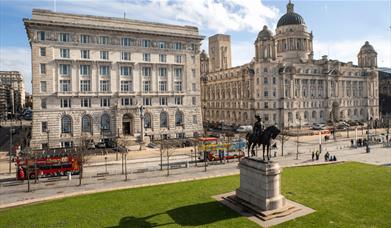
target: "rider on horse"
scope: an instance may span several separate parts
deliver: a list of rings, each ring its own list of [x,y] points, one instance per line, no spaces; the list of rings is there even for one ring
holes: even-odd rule
[[[253,141],[255,141],[257,137],[263,133],[264,127],[262,122],[262,118],[257,114],[256,113],[255,117],[257,121],[254,124],[253,128],[253,132],[252,137]]]

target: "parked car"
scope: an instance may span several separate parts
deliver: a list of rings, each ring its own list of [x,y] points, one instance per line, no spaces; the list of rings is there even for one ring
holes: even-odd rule
[[[311,127],[312,130],[323,130],[325,126],[324,124],[314,123]]]
[[[95,149],[96,148],[94,143],[93,142],[89,142],[87,145],[87,149]]]
[[[347,127],[351,127],[350,126],[347,122],[343,121],[341,121],[337,123],[339,124],[337,125],[343,125]]]
[[[251,125],[246,125],[248,126],[241,126],[235,130],[238,132],[246,133],[247,132],[252,132],[252,130],[253,130]]]
[[[147,147],[152,148],[158,148],[158,145],[154,143],[153,144],[152,142],[148,144]]]
[[[107,148],[113,148],[117,147],[117,142],[116,141],[112,139],[109,139],[105,141],[106,147]]]
[[[106,143],[102,141],[100,142],[99,142],[94,146],[97,148],[106,148]]]
[[[346,123],[342,122],[344,123],[338,123],[337,128],[337,129],[341,129],[344,130],[350,127],[350,125]]]

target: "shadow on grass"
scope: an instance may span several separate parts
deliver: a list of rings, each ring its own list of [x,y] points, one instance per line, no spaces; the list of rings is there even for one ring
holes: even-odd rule
[[[177,224],[181,226],[200,226],[209,224],[217,222],[224,220],[232,219],[240,216],[239,214],[229,209],[220,203],[216,201],[210,202],[185,206],[173,209],[166,212],[175,222]]]
[[[123,217],[120,221],[118,226],[108,227],[106,228],[116,228],[135,227],[155,227],[167,225],[171,224],[173,223],[156,224],[158,223],[152,222],[148,222],[147,220],[156,216],[160,215],[162,213],[157,213],[152,215],[151,215],[140,218],[135,218],[137,217],[131,216]]]
[[[172,224],[176,224],[182,226],[200,226],[209,224],[221,221],[236,218],[241,216],[233,211],[227,208],[218,202],[209,202],[207,203],[197,204],[180,207],[170,210],[165,213],[158,213],[147,216],[141,218],[137,218],[133,216],[124,217],[119,221],[119,225],[109,228],[128,227],[155,227],[167,225]],[[171,217],[174,222],[161,224],[154,222],[148,222],[147,220],[162,214],[167,214]]]

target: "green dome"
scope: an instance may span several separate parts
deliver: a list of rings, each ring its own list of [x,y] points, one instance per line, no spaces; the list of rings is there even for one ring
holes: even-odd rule
[[[304,20],[302,16],[294,12],[294,3],[293,5],[290,1],[287,6],[287,13],[282,16],[279,20],[277,24],[277,27],[288,25],[298,25],[302,24],[303,25],[305,24]]]
[[[263,27],[263,31],[262,29],[258,34],[257,40],[267,40],[272,38],[272,33],[268,28],[266,25]]]

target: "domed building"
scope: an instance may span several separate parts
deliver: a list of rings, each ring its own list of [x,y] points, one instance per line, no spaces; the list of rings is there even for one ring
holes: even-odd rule
[[[210,59],[218,59],[230,63],[231,55],[227,56],[227,39],[223,42],[209,42],[209,59],[205,52],[199,64],[209,68],[200,70],[204,76],[202,82],[202,102],[204,122],[215,123],[222,123],[226,125],[248,125],[253,123],[255,114],[260,114],[266,124],[271,125],[276,124],[281,127],[291,127],[316,123],[331,123],[340,121],[355,122],[365,122],[369,119],[375,121],[379,118],[379,109],[377,61],[377,53],[367,40],[358,53],[358,65],[354,65],[351,61],[346,63],[329,59],[326,55],[319,59],[314,59],[313,52],[313,33],[308,31],[304,18],[294,10],[294,4],[289,1],[286,12],[278,21],[274,34],[265,24],[254,41],[255,56],[249,63],[239,66],[233,67],[229,64],[211,64]],[[212,37],[227,36],[227,35],[218,34]]]

